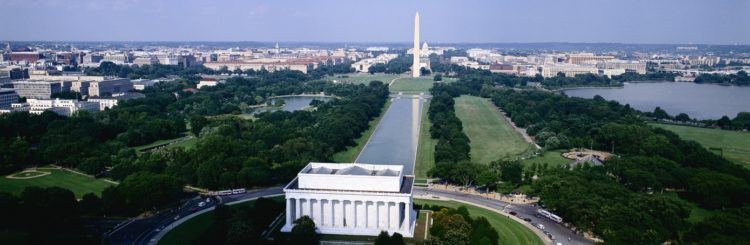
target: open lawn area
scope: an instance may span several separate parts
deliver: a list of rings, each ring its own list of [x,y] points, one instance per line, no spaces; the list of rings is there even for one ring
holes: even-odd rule
[[[173,245],[196,244],[197,239],[210,228],[214,221],[213,210],[194,217],[178,226],[165,235],[159,242],[160,245]],[[254,200],[230,206],[233,209],[245,209],[253,207],[255,203]],[[281,196],[269,198],[279,203],[279,205],[284,205],[284,197]],[[217,244],[222,242],[217,241]]]
[[[137,151],[142,151],[155,147],[167,145],[170,147],[173,145],[177,144],[181,144],[185,141],[188,141],[195,138],[189,133],[184,133],[185,136],[173,139],[168,139],[160,140],[153,142],[149,144],[138,146],[132,147]]]
[[[77,199],[88,193],[93,193],[99,196],[105,188],[115,184],[88,176],[53,167],[41,167],[34,170],[28,170],[7,176],[0,177],[0,191],[20,195],[26,187],[34,186],[41,187],[51,187],[55,186],[71,190],[76,196]]]
[[[750,133],[746,132],[694,127],[653,123],[649,125],[669,130],[677,134],[682,138],[688,140],[693,140],[710,149],[719,147],[721,151],[714,150],[715,153],[722,154],[726,158],[747,168],[750,168]]]
[[[562,157],[563,150],[555,150],[553,151],[547,151],[540,155],[532,157],[527,159],[521,160],[522,164],[526,167],[529,167],[536,163],[540,165],[543,164],[547,164],[549,168],[553,167],[566,165],[574,161],[572,160]]]
[[[428,116],[429,102],[428,100],[424,102],[422,112],[418,146],[416,159],[415,174],[416,178],[419,179],[427,178],[427,172],[435,166],[435,162],[434,157],[435,147],[437,143],[437,139],[431,138],[430,131],[431,123]]]
[[[482,164],[488,164],[493,161],[503,158],[516,156],[532,149],[531,144],[527,143],[518,132],[515,131],[510,123],[504,119],[499,110],[488,99],[472,96],[462,96],[455,99],[455,111],[457,116],[461,121],[463,125],[463,130],[467,135],[471,141],[471,157],[474,162]]]
[[[414,203],[423,205],[427,204],[431,206],[436,205],[452,208],[457,208],[461,206],[466,206],[471,217],[483,216],[483,217],[487,218],[493,228],[498,232],[499,238],[499,244],[507,245],[508,244],[544,244],[542,240],[531,230],[519,223],[505,216],[490,210],[475,206],[452,201],[441,201],[416,199]]]
[[[427,76],[425,77],[414,78],[410,77],[400,78],[396,80],[389,88],[392,93],[396,93],[400,92],[413,94],[425,92],[423,93],[429,93],[429,91],[432,87],[434,83],[432,76]]]
[[[388,100],[382,109],[381,114],[370,122],[369,123],[369,127],[362,135],[362,136],[355,140],[356,144],[355,146],[349,147],[344,151],[339,152],[334,154],[333,158],[334,162],[343,163],[351,163],[355,161],[358,155],[362,150],[371,136],[374,132],[383,116],[391,104],[391,100]]]
[[[378,73],[372,75],[368,73],[350,73],[350,74],[330,76],[326,76],[321,80],[333,81],[357,84],[368,84],[372,81],[380,81],[387,84],[393,79],[403,76],[405,75],[400,74],[390,74]]]

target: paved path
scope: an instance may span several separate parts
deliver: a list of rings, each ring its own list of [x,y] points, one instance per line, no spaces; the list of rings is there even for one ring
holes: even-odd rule
[[[223,203],[230,205],[252,200],[262,197],[283,194],[282,187],[273,187],[265,189],[251,190],[246,193],[237,195],[223,196],[219,200],[215,199],[203,207],[198,207],[198,203],[206,199],[196,196],[188,200],[184,205],[176,209],[167,210],[146,218],[136,218],[130,219],[122,223],[109,232],[104,235],[107,244],[156,244],[159,239],[179,224],[183,223],[198,214],[213,210],[220,201]]]
[[[549,232],[555,240],[553,244],[561,244],[565,245],[572,244],[584,244],[586,245],[595,244],[594,242],[587,239],[580,235],[575,234],[570,230],[562,225],[554,222],[546,218],[539,218],[535,216],[537,207],[532,205],[511,204],[497,200],[459,192],[445,190],[433,189],[415,186],[413,192],[415,197],[420,196],[427,198],[432,198],[436,197],[449,199],[472,204],[492,209],[496,211],[507,212],[513,211],[517,213],[517,218],[527,218],[531,219],[530,225],[543,224],[545,227],[545,231]],[[529,228],[539,235],[540,231],[536,228]],[[548,237],[541,235],[545,241],[550,242]],[[524,222],[517,219],[513,219],[520,222]],[[570,236],[570,241],[567,240]]]

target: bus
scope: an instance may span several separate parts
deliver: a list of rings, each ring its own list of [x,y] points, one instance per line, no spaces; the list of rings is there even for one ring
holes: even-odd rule
[[[562,218],[550,212],[543,209],[538,209],[537,212],[538,215],[545,217],[557,223],[562,223]]]

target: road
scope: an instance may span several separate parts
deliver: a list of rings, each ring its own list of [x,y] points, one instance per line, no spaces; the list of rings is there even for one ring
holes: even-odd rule
[[[457,200],[487,207],[495,210],[507,212],[513,211],[517,213],[517,217],[522,218],[527,218],[531,219],[531,223],[534,227],[538,224],[543,224],[546,231],[550,233],[555,239],[554,244],[572,245],[585,244],[585,245],[594,244],[594,242],[587,239],[580,235],[575,234],[570,230],[565,227],[546,218],[539,218],[535,216],[537,207],[532,205],[511,204],[497,200],[459,192],[421,187],[414,187],[413,192],[415,196],[426,196],[431,197],[433,196]],[[570,236],[570,241],[567,240]]]
[[[218,203],[233,204],[245,201],[256,199],[260,197],[283,194],[282,187],[273,187],[265,189],[251,190],[243,194],[224,196],[214,199],[203,207],[197,206],[201,202],[206,200],[197,195],[187,201],[177,209],[167,210],[146,218],[134,218],[122,223],[105,235],[105,240],[107,244],[155,244],[161,237],[167,233],[164,229],[175,223],[180,223],[186,221],[191,214],[209,211],[215,208]]]

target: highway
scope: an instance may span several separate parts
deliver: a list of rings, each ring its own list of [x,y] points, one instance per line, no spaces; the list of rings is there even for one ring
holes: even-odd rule
[[[282,187],[273,187],[265,189],[251,190],[245,193],[236,195],[222,196],[218,198],[214,198],[202,208],[197,205],[206,199],[196,195],[185,202],[183,205],[176,209],[166,210],[149,217],[141,218],[133,218],[126,221],[117,226],[111,231],[105,234],[104,243],[109,244],[156,244],[160,238],[169,231],[164,228],[173,227],[169,225],[177,223],[181,223],[189,219],[191,214],[213,210],[218,203],[234,204],[259,198],[260,197],[283,194]]]
[[[531,219],[532,226],[539,224],[544,225],[546,231],[550,233],[555,240],[552,244],[575,245],[583,244],[587,245],[596,243],[587,239],[580,235],[574,233],[569,229],[562,225],[545,218],[535,217],[538,207],[531,205],[511,204],[494,199],[453,191],[419,187],[414,187],[413,192],[414,196],[437,197],[451,199],[465,202],[490,208],[496,210],[508,213],[512,211],[516,212],[518,217],[522,219],[527,218]]]
[[[198,207],[198,203],[206,200],[197,195],[189,200],[178,209],[174,210],[168,210],[146,218],[134,218],[124,222],[107,234],[106,244],[155,244],[173,227],[190,219],[192,214],[213,210],[218,203],[234,204],[256,199],[260,197],[271,196],[283,194],[282,187],[273,187],[264,189],[252,190],[247,193],[216,198],[203,207]],[[575,245],[583,244],[587,245],[595,243],[575,233],[565,227],[548,219],[535,216],[537,207],[530,205],[511,204],[497,200],[459,192],[421,187],[414,187],[413,192],[416,197],[422,197],[446,199],[451,199],[485,207],[507,213],[513,211],[517,213],[517,217],[531,219],[530,225],[544,224],[546,231],[550,233],[555,240],[552,244]]]

